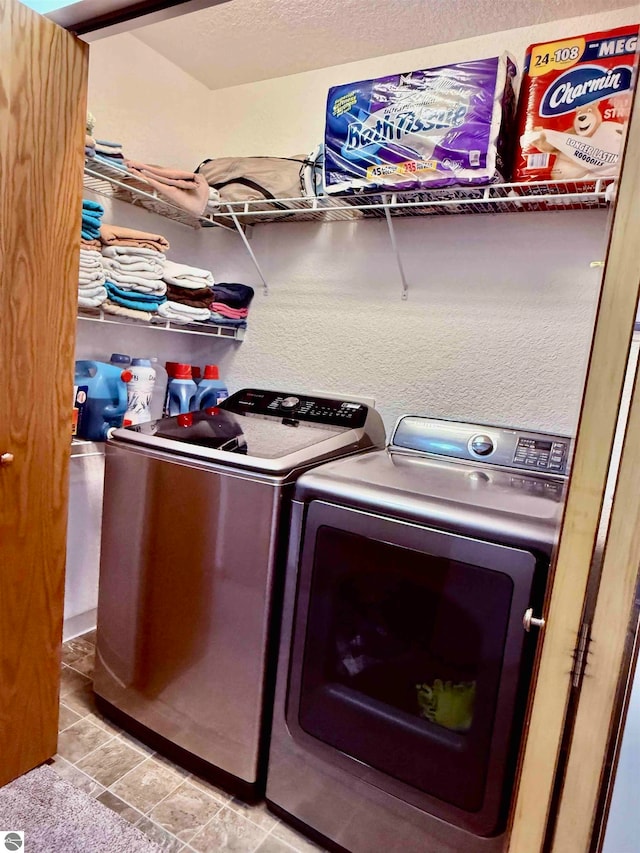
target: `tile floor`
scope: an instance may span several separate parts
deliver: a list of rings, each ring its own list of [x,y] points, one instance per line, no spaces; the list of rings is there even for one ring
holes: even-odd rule
[[[264,805],[248,806],[220,789],[192,775],[151,750],[102,716],[95,707],[91,685],[94,655],[94,632],[64,643],[62,656],[61,694],[58,751],[51,766],[64,778],[131,822],[169,853],[215,853],[222,851],[237,853],[318,853],[319,848],[269,813]]]

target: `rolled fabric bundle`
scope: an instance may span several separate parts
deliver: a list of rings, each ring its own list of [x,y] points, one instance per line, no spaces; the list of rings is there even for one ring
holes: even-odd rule
[[[136,168],[135,161],[126,161],[129,173],[147,182],[162,197],[179,207],[197,216],[203,215],[209,203],[209,186],[204,176],[194,173],[188,173],[140,164],[144,169]]]

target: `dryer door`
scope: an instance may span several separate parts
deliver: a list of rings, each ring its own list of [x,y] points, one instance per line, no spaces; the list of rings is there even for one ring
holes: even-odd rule
[[[315,501],[310,504],[305,529],[299,577],[287,714],[290,731],[310,748],[351,767],[360,777],[367,768],[367,780],[481,836],[497,832],[503,797],[525,637],[521,619],[529,603],[537,559],[528,552]]]

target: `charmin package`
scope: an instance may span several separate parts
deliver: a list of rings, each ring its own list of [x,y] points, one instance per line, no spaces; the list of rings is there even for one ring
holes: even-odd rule
[[[574,180],[613,177],[618,175],[623,138],[630,112],[638,26],[633,25],[552,42],[532,45],[527,50],[518,117],[519,144],[514,161],[514,181]]]
[[[514,102],[512,80],[516,72],[515,65],[507,55],[489,59],[459,63],[333,87],[329,90],[326,117],[324,181],[328,194],[370,190],[415,190],[456,185],[484,184],[499,180],[504,174],[505,137],[512,119]]]

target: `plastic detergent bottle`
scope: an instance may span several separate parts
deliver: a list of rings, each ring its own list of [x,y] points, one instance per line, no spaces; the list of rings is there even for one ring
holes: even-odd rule
[[[204,369],[204,376],[199,385],[197,391],[195,403],[195,409],[205,409],[211,407],[217,406],[221,401],[229,396],[227,388],[224,383],[219,377],[219,371],[217,365],[206,365]]]
[[[173,375],[169,380],[168,385],[168,412],[169,416],[187,413],[195,409],[195,399],[197,387],[192,378],[191,367],[189,364],[179,363],[175,365]]]
[[[132,376],[129,370],[123,370],[122,366],[87,360],[75,361],[74,386],[85,389],[86,397],[77,426],[77,435],[82,438],[94,441],[105,441],[110,427],[121,427],[127,406],[127,383]]]
[[[151,420],[157,420],[161,418],[166,414],[165,410],[168,380],[168,374],[164,367],[160,364],[157,357],[152,357],[150,360],[156,375],[152,397],[150,410],[151,414]]]
[[[131,378],[127,385],[127,407],[124,417],[124,424],[126,425],[146,422],[151,420],[151,403],[156,377],[156,373],[149,359],[139,358],[133,358],[130,366]]]

